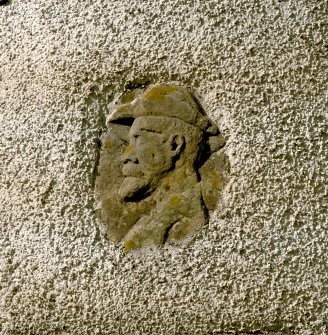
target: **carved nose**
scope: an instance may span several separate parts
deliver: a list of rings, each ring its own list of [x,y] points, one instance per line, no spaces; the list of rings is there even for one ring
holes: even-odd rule
[[[127,148],[125,150],[123,154],[123,159],[124,163],[133,162],[133,163],[137,163],[138,161],[137,157],[133,148],[131,144],[129,144]]]

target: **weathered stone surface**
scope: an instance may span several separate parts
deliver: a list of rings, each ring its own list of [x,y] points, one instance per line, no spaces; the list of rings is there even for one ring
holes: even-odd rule
[[[103,138],[96,192],[99,203],[100,219],[105,226],[107,235],[114,243],[122,239],[126,250],[167,243],[179,244],[199,230],[208,221],[208,209],[215,209],[218,200],[219,190],[223,188],[227,181],[228,167],[223,155],[213,155],[208,164],[206,161],[212,153],[223,147],[225,141],[215,125],[206,117],[200,105],[187,90],[175,85],[155,85],[127,104],[119,107],[110,120],[110,129]]]
[[[327,1],[316,0],[260,1],[238,0],[149,0],[77,1],[11,0],[0,9],[0,333],[6,335],[74,335],[97,334],[206,335],[210,334],[327,335],[327,330],[327,121]],[[99,139],[106,130],[106,115],[121,92],[132,92],[124,97],[123,105],[133,100],[134,91],[160,83],[172,83],[195,90],[210,120],[217,124],[227,140],[222,150],[228,157],[231,167],[229,182],[221,194],[217,209],[210,213],[209,220],[189,241],[178,246],[149,247],[126,253],[121,246],[109,242],[99,231],[95,209],[95,179],[99,154]]]

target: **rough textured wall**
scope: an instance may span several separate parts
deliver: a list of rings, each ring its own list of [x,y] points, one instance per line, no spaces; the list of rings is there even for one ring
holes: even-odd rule
[[[250,1],[246,0],[171,0],[69,1],[13,0],[8,5],[0,6],[0,153],[1,220],[0,243],[0,334],[178,334],[198,335],[236,333],[277,334],[327,334],[327,193],[327,53],[327,0]],[[196,90],[209,116],[216,121],[228,140],[225,150],[231,165],[231,178],[217,211],[211,216],[209,224],[184,247],[159,247],[128,253],[108,242],[100,233],[95,216],[94,185],[100,135],[104,129],[109,104],[122,90],[163,81],[188,86]]]

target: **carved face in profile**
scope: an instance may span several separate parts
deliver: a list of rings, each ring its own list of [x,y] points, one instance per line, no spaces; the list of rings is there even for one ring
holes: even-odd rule
[[[125,200],[130,201],[137,198],[141,198],[152,192],[166,173],[172,168],[174,162],[182,150],[184,143],[184,137],[177,133],[170,133],[165,125],[162,117],[151,116],[153,117],[140,117],[134,120],[129,132],[129,144],[123,156],[124,164],[122,170],[124,178],[118,194]]]
[[[206,116],[199,103],[192,94],[185,89],[174,85],[155,85],[118,108],[111,116],[108,133],[103,138],[97,183],[97,198],[99,202],[100,220],[105,226],[107,236],[114,242],[122,241],[126,250],[169,243],[178,244],[190,237],[208,221],[207,211],[216,207],[218,193],[223,187],[225,181],[223,157],[211,155],[225,144],[217,128]]]

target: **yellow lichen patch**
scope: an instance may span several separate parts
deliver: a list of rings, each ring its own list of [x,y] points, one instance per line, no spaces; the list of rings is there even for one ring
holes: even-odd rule
[[[126,113],[128,109],[129,105],[125,105],[121,106],[119,109],[118,107],[117,113],[122,114]]]
[[[125,251],[129,251],[136,248],[138,246],[131,240],[129,240],[124,243],[124,247]]]
[[[125,150],[123,154],[127,155],[127,154],[131,153],[131,152],[133,149],[132,145],[130,143]]]
[[[107,149],[108,149],[112,146],[112,142],[109,140],[105,140],[104,144],[104,148]]]
[[[129,251],[133,249],[140,248],[142,244],[141,243],[140,238],[140,234],[137,232],[135,232],[131,238],[132,239],[128,240],[124,243],[124,247],[125,251]]]
[[[171,196],[169,200],[169,204],[174,206],[179,204],[181,200],[179,196],[175,195],[176,196]]]
[[[167,95],[176,91],[177,91],[177,88],[175,86],[171,85],[167,85],[163,86],[157,86],[148,91],[145,95],[146,99],[155,100],[163,100],[165,97]]]

